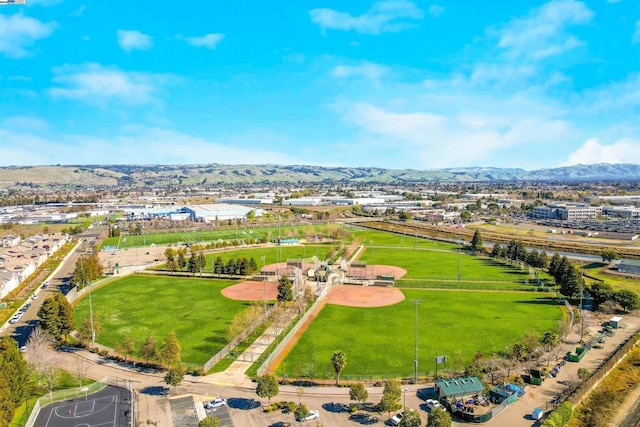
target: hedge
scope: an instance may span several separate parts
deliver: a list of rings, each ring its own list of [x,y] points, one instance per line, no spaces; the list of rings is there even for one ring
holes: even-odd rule
[[[540,427],[563,427],[571,419],[573,412],[573,405],[569,402],[565,401],[558,406],[549,416]]]

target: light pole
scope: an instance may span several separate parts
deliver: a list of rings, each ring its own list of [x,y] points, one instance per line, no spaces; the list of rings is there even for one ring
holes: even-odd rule
[[[262,254],[261,258],[263,265],[262,277],[263,279],[263,303],[264,313],[266,316],[266,278],[264,270],[265,266],[265,262],[266,256]]]
[[[418,359],[418,306],[422,303],[422,299],[412,299],[410,300],[415,306],[415,312],[416,316],[415,327],[415,348],[414,369],[414,384],[417,384]]]
[[[457,261],[458,271],[457,275],[458,287],[460,287],[460,281],[461,277],[460,268],[460,239],[458,235],[458,252]]]

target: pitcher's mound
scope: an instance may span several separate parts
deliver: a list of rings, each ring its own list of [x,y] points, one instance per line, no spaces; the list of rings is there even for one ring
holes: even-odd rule
[[[404,300],[405,296],[401,291],[395,288],[391,288],[372,286],[344,285],[335,286],[330,290],[326,300],[327,303],[345,306],[360,307],[380,307],[395,304]]]
[[[277,289],[278,283],[273,282],[251,281],[247,281],[224,288],[221,292],[223,296],[234,300],[255,301],[262,301],[265,297],[265,287],[266,289],[266,300],[276,300],[278,293]]]

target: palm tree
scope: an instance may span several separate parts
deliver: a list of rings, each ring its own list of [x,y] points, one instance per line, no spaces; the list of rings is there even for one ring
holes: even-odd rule
[[[339,385],[339,377],[342,370],[346,367],[347,361],[346,355],[341,351],[335,351],[332,356],[331,361],[334,369],[336,373],[336,385]]]

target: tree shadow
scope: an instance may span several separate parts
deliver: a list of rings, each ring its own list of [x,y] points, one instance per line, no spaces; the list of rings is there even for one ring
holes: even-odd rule
[[[348,412],[349,410],[349,405],[348,405],[341,403],[329,402],[322,405],[323,409],[329,412],[335,413],[339,413]]]
[[[254,399],[242,398],[230,398],[226,400],[229,407],[234,409],[249,410],[255,409],[261,407],[260,402]]]
[[[168,395],[169,389],[168,387],[158,386],[148,386],[140,390],[144,394],[145,394],[153,396],[161,396]]]
[[[369,425],[378,423],[379,420],[377,416],[374,416],[369,414],[361,413],[357,413],[350,416],[349,415],[349,420],[357,423],[363,425]]]

